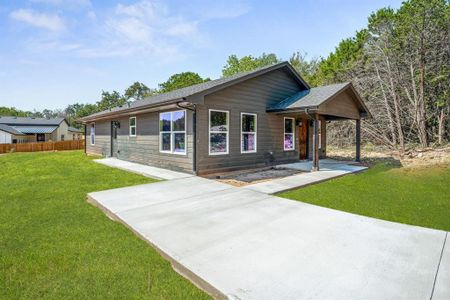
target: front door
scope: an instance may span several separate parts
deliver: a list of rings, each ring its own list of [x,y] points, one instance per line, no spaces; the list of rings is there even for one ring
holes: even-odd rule
[[[111,121],[111,157],[117,157],[118,155],[118,149],[117,136],[117,132],[120,125],[119,126],[119,122],[115,121]]]
[[[308,139],[308,123],[306,119],[302,119],[298,127],[298,132],[299,148],[298,146],[299,152],[299,159],[302,160],[307,159]]]

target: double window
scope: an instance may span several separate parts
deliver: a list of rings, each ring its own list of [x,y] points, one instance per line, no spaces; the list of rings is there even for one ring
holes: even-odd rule
[[[180,111],[176,111],[160,113],[159,117],[160,135],[160,152],[178,154],[186,154],[186,111],[181,109]]]
[[[284,121],[284,149],[285,151],[294,150],[295,148],[295,136],[294,132],[295,124],[295,119],[293,118],[286,118],[285,116]]]
[[[95,145],[95,123],[91,123],[90,132],[90,141],[91,145]]]
[[[209,112],[209,155],[215,155],[228,154],[229,150],[229,111],[215,110],[210,109]]]
[[[130,117],[129,120],[129,135],[134,137],[135,135],[136,137],[136,117]]]
[[[241,113],[241,153],[255,153],[257,150],[257,115],[249,113]]]

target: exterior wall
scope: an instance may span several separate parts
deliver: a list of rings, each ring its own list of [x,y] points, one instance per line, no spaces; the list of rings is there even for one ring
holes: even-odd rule
[[[319,110],[319,114],[336,116],[351,119],[360,119],[360,113],[359,108],[357,104],[357,100],[354,97],[350,92],[346,91],[346,92],[339,95],[334,99],[322,105]]]
[[[104,120],[95,122],[95,144],[92,146],[90,137],[91,129],[91,123],[86,123],[86,152],[89,154],[105,156],[110,156],[110,143],[111,139],[110,126],[110,120]]]
[[[12,138],[10,133],[6,132],[0,130],[0,144],[8,144],[12,143]]]
[[[70,139],[69,136],[68,125],[64,120],[52,135],[52,140],[55,141],[62,141],[62,135],[64,135],[64,140],[72,140],[72,136],[70,134]]]
[[[284,151],[284,118],[280,115],[266,113],[266,108],[300,91],[302,87],[288,74],[281,69],[249,80],[209,95],[205,96],[205,105],[198,106],[197,111],[197,164],[199,174],[211,173],[244,168],[259,167],[298,160],[299,156],[298,147],[298,137],[295,133],[295,151]],[[229,110],[229,154],[221,155],[209,155],[209,109]],[[241,112],[257,114],[257,153],[241,153]]]
[[[159,130],[159,112],[155,112],[133,115],[136,116],[136,136],[129,136],[129,117],[118,118],[111,120],[96,122],[96,138],[95,145],[90,145],[90,123],[87,124],[87,147],[86,145],[87,153],[107,156],[111,156],[111,121],[120,121],[120,127],[117,131],[117,137],[114,156],[120,159],[176,170],[193,173],[193,149],[192,126],[192,111],[186,110],[187,114],[186,123],[187,121],[186,146],[186,155],[165,153],[159,152],[159,141],[160,137]]]
[[[83,133],[77,132],[68,131],[68,134],[66,139],[64,140],[80,140],[84,139],[83,135],[81,134]]]

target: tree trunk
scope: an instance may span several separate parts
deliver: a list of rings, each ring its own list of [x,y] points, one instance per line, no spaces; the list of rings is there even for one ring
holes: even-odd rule
[[[443,145],[444,141],[445,123],[445,114],[444,109],[440,109],[440,114],[438,118],[438,143],[439,145]]]

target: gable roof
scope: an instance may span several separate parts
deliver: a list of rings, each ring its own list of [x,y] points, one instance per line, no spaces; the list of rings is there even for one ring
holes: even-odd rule
[[[317,108],[345,90],[350,89],[355,95],[358,102],[365,112],[370,116],[370,113],[366,106],[354,88],[351,82],[344,82],[346,83],[341,83],[324,86],[315,87],[308,90],[301,91],[269,108],[266,110],[271,112],[280,111],[293,110],[298,109],[313,108]]]
[[[251,71],[239,73],[229,77],[225,77],[178,89],[170,92],[148,97],[142,100],[138,100],[133,102],[128,105],[112,108],[109,110],[102,111],[80,119],[83,121],[94,119],[97,117],[103,116],[129,110],[179,102],[185,98],[196,95],[201,94],[205,95],[238,83],[275,70],[285,68],[290,71],[296,80],[308,90],[309,86],[301,77],[289,63],[285,61],[280,63],[262,67]]]
[[[9,134],[20,135],[25,135],[25,134],[8,125],[4,124],[0,124],[0,130],[6,132],[11,133]]]
[[[43,118],[21,117],[7,116],[0,116],[0,124],[13,125],[23,125],[52,126],[58,126],[66,119],[62,118],[53,118],[51,119]]]

